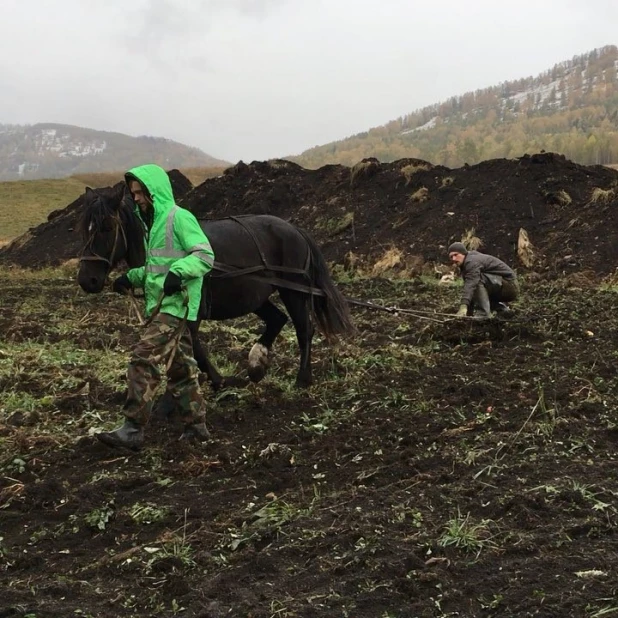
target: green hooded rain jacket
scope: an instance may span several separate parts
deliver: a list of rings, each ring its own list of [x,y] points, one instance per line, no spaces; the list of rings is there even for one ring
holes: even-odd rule
[[[203,277],[211,271],[214,263],[214,253],[209,241],[192,213],[176,205],[169,177],[164,169],[154,164],[148,164],[129,170],[126,175],[127,183],[134,178],[140,181],[148,190],[153,202],[154,215],[151,229],[146,231],[146,261],[144,266],[131,269],[126,273],[132,285],[144,289],[146,306],[145,310],[146,316],[151,315],[162,295],[165,278],[170,271],[179,276],[188,294],[188,314],[184,299],[184,293],[179,293],[164,297],[160,308],[160,312],[183,318],[187,315],[189,321],[197,318],[200,305]],[[140,208],[136,205],[137,214],[142,219]]]

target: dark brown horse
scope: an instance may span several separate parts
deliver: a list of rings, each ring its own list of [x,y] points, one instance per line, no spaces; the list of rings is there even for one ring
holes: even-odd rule
[[[194,354],[199,367],[207,376],[215,391],[226,382],[211,363],[200,342],[198,334],[201,319],[224,320],[254,313],[264,321],[266,328],[249,353],[249,378],[257,383],[266,373],[271,347],[289,317],[269,300],[276,290],[295,327],[300,353],[300,365],[296,379],[296,386],[306,387],[312,383],[311,347],[314,330],[312,316],[328,341],[340,334],[350,334],[354,330],[346,301],[333,282],[326,263],[318,247],[308,234],[285,220],[269,215],[248,215],[217,220],[205,220],[200,223],[214,250],[216,262],[213,270],[204,280],[199,321],[189,323],[193,338]],[[98,190],[86,189],[81,227],[85,244],[80,261],[78,283],[87,293],[98,293],[103,289],[109,272],[123,259],[130,268],[143,265],[145,261],[144,228],[130,197],[120,184],[116,189]]]

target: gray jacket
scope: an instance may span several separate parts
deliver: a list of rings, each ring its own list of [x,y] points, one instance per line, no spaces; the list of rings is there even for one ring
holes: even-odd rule
[[[493,275],[501,277],[505,280],[512,281],[516,281],[516,276],[513,270],[501,260],[493,256],[475,251],[469,251],[461,267],[461,274],[464,280],[464,285],[461,302],[463,304],[470,305],[475,292],[479,284],[486,275]]]

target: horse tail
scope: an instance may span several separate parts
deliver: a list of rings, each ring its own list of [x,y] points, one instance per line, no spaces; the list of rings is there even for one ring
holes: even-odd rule
[[[320,330],[328,340],[336,339],[336,335],[349,335],[354,333],[356,329],[353,324],[348,304],[344,297],[333,281],[327,264],[323,255],[315,241],[306,231],[299,228],[299,231],[305,239],[309,247],[310,255],[309,274],[312,286],[322,290],[325,296],[317,295],[312,295],[312,311]]]

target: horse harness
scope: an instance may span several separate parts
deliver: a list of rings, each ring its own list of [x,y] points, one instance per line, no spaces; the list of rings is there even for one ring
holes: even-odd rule
[[[220,279],[232,277],[245,276],[254,280],[312,295],[325,296],[324,292],[319,288],[289,281],[276,276],[266,276],[260,273],[267,271],[278,273],[297,274],[309,279],[309,269],[311,261],[311,251],[308,252],[304,268],[299,268],[270,265],[254,232],[242,219],[251,215],[240,215],[227,217],[240,225],[247,233],[253,241],[260,257],[261,264],[255,266],[240,268],[221,263],[215,260],[213,264],[213,270],[220,272],[221,274],[211,276]],[[112,260],[118,245],[118,241],[121,233],[126,247],[128,247],[127,237],[119,215],[115,213],[112,217],[115,229],[113,246],[109,258],[100,255],[92,250],[91,246],[94,236],[92,232],[84,246],[79,261],[103,261],[109,266],[110,271],[113,266]],[[88,248],[92,251],[90,255],[83,255]]]
[[[309,279],[309,269],[311,262],[311,252],[308,251],[304,269],[299,268],[282,266],[272,266],[268,262],[257,237],[251,227],[245,224],[242,219],[251,215],[242,215],[226,217],[240,225],[252,239],[259,254],[262,263],[258,265],[244,268],[233,267],[214,260],[213,269],[222,273],[211,277],[219,279],[232,277],[243,276],[265,283],[313,295],[326,296],[322,290],[309,285],[305,285],[288,281],[279,277],[258,274],[267,271],[278,273],[297,274]]]
[[[254,280],[312,295],[326,296],[323,290],[310,286],[288,281],[277,276],[266,276],[259,274],[268,271],[302,275],[309,280],[309,269],[311,262],[311,253],[309,249],[303,269],[283,266],[273,266],[269,264],[256,236],[252,229],[241,220],[251,215],[240,215],[227,217],[240,225],[252,239],[260,256],[261,264],[250,267],[240,268],[227,265],[215,260],[212,269],[223,274],[210,276],[220,279],[232,277],[245,276]],[[93,232],[84,245],[79,261],[102,261],[108,264],[111,270],[113,266],[112,260],[117,247],[120,234],[121,233],[126,247],[128,247],[127,237],[119,215],[115,213],[112,217],[115,224],[115,235],[110,257],[106,258],[92,251],[92,255],[82,255],[90,246],[94,237]],[[449,321],[418,315],[432,312],[409,310],[396,307],[382,306],[374,303],[345,297],[346,302],[362,307],[385,311],[391,313],[410,313],[416,317],[438,321]],[[162,300],[162,296],[157,306],[150,319],[159,311]],[[436,314],[444,317],[451,314]],[[169,363],[173,361],[173,355],[170,356]],[[182,323],[186,323],[186,314]]]
[[[119,235],[122,234],[126,249],[128,246],[126,234],[118,213],[116,213],[111,217],[115,224],[115,229],[114,240],[109,258],[107,258],[98,254],[92,249],[91,245],[94,238],[94,233],[93,231],[85,244],[80,256],[79,261],[102,261],[108,264],[110,271],[113,266],[112,260],[116,251],[118,244]],[[89,255],[84,255],[84,253],[88,248],[92,253]]]

